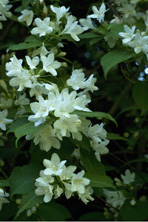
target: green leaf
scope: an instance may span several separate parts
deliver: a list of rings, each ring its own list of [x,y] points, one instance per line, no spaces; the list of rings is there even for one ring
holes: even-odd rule
[[[10,186],[10,182],[9,179],[0,179],[0,187],[5,187]]]
[[[95,38],[91,40],[90,39],[90,43],[89,41],[90,46],[94,45],[94,44],[99,42],[101,39],[102,38],[96,38],[98,39]]]
[[[75,148],[75,144],[73,144],[69,138],[63,138],[63,140],[61,142],[61,147],[58,151],[57,149],[56,152],[60,157],[61,159],[65,159],[70,155],[72,154]]]
[[[22,50],[31,48],[35,48],[41,46],[41,42],[39,41],[34,41],[36,42],[31,42],[27,43],[25,42],[13,45],[9,46],[8,50],[6,51],[12,50],[13,51],[18,50]]]
[[[134,144],[129,140],[123,137],[118,134],[112,133],[107,133],[107,139],[110,140],[123,140],[131,144],[132,145]]]
[[[11,125],[8,126],[8,130],[7,133],[14,132],[15,132],[16,129],[22,125],[26,124],[27,122],[28,124],[28,118],[24,117],[20,117],[18,118],[14,121],[13,121]]]
[[[88,112],[75,110],[73,113],[79,115],[77,116],[87,117],[91,117],[91,118],[95,117],[99,119],[103,119],[104,118],[108,119],[114,122],[116,125],[117,127],[117,123],[115,119],[109,114],[102,112]]]
[[[82,215],[79,219],[79,221],[106,221],[106,219],[103,212],[99,212],[97,211],[95,212],[90,212]]]
[[[2,210],[0,212],[0,221],[10,221],[12,217],[16,214],[18,207],[18,205],[16,203],[12,202],[4,204],[3,203]]]
[[[140,108],[142,113],[141,113],[142,115],[146,112],[148,111],[148,82],[141,81],[137,81],[133,87],[132,92],[133,98],[135,102],[139,107]]]
[[[13,171],[10,177],[10,191],[11,195],[18,194],[24,194],[28,192],[33,189],[35,189],[35,180],[38,176],[39,178],[39,172],[41,168],[42,167],[38,164],[31,164],[20,167],[16,167]]]
[[[93,151],[88,152],[86,149],[81,148],[80,150],[81,158],[82,163],[85,168],[87,172],[94,174],[99,174],[97,175],[104,176],[105,174],[105,170],[103,164],[98,161],[95,156]]]
[[[42,196],[38,196],[35,194],[35,190],[31,190],[31,191],[23,196],[20,207],[16,215],[15,216],[16,219],[20,214],[21,213],[25,210],[26,210],[33,207],[33,206],[37,206],[35,205],[43,203],[43,198]]]
[[[122,207],[120,211],[121,216],[124,221],[143,221],[148,219],[148,202],[142,202],[138,200],[137,202],[136,200],[136,205],[134,206],[133,207],[130,203],[130,201],[126,201],[124,205]]]
[[[134,54],[133,50],[129,50],[129,49],[125,47],[121,47],[121,48],[113,50],[104,55],[101,59],[101,63],[104,73],[105,78],[107,78],[107,75],[110,69],[114,67],[114,66],[118,64],[135,56],[135,52]]]
[[[27,8],[25,7],[28,6],[31,2],[33,0],[22,0],[22,4],[23,8]]]
[[[94,151],[88,152],[87,150],[81,149],[80,148],[81,159],[82,163],[86,170],[87,171],[85,175],[91,181],[90,184],[93,187],[110,187],[114,188],[113,181],[107,176],[106,176],[104,167],[102,163],[98,162],[98,161],[95,156],[93,152]]]
[[[87,149],[85,150],[90,151],[91,150],[90,141],[84,134],[83,137],[81,141],[74,141],[76,145],[80,148]]]
[[[104,188],[106,187],[115,188],[114,183],[113,185],[113,180],[109,177],[105,175],[106,176],[100,176],[99,174],[87,173],[85,175],[89,180],[90,178],[90,185],[93,187],[99,187]]]
[[[109,30],[106,35],[108,37],[114,37],[119,38],[120,36],[119,37],[119,32],[124,32],[124,25],[122,24],[118,24],[112,23],[108,25],[108,28]]]
[[[82,39],[97,38],[100,36],[96,33],[90,32],[89,32],[87,33],[86,33],[79,35],[79,38]]]
[[[52,201],[53,202],[51,202],[47,204],[43,204],[37,208],[37,212],[40,218],[45,221],[64,221],[72,218],[72,216],[70,212],[69,212],[67,208],[60,204],[56,203]]]
[[[38,126],[35,126],[33,122],[30,122],[26,119],[28,118],[19,118],[11,124],[9,128],[8,133],[10,132],[14,132],[15,135],[17,139],[16,144],[18,140],[22,137],[26,135],[32,135],[38,132],[46,127],[49,123],[49,121],[47,121],[44,123]]]

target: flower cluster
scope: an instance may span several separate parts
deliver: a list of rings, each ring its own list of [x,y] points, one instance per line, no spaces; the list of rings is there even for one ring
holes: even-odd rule
[[[72,136],[73,139],[81,141],[84,135],[89,138],[92,149],[95,151],[96,158],[101,162],[100,155],[108,153],[108,148],[106,147],[110,141],[106,139],[107,133],[104,127],[103,123],[92,126],[91,121],[79,115],[79,112],[91,112],[87,105],[91,102],[89,92],[94,92],[99,88],[95,86],[96,80],[93,73],[87,80],[82,69],[73,69],[69,77],[62,86],[53,81],[53,77],[60,77],[63,63],[59,61],[65,53],[61,51],[62,43],[58,43],[55,48],[47,47],[43,42],[42,46],[36,49],[32,52],[32,56],[25,56],[25,62],[23,59],[19,59],[14,55],[6,65],[6,75],[12,79],[8,83],[13,87],[17,88],[17,91],[23,93],[14,100],[14,105],[20,107],[16,115],[21,115],[26,112],[24,106],[29,106],[32,113],[28,118],[29,121],[33,122],[35,127],[45,123],[45,127],[33,135],[27,135],[26,140],[33,139],[35,144],[39,144],[41,149],[47,152],[53,147],[57,149],[61,147],[60,141],[62,141],[64,137],[68,137]],[[70,15],[69,8],[61,7],[55,7],[51,5],[50,8],[53,13],[56,17],[56,21],[51,21],[51,17],[47,17],[42,20],[39,18],[34,19],[35,28],[31,29],[31,35],[37,35],[46,39],[46,36],[58,33],[59,36],[69,34],[75,41],[79,41],[78,35],[85,30],[79,25],[74,16]],[[21,22],[26,22],[29,27],[33,20],[34,15],[32,11],[28,10],[23,10],[21,16],[17,19]],[[98,12],[100,17],[96,19],[103,18],[106,11],[105,4],[102,4]],[[67,22],[63,28],[63,22],[62,18],[66,18]],[[95,18],[91,14],[88,19]],[[29,91],[29,95],[27,98],[28,93]]]
[[[55,153],[51,156],[51,160],[44,159],[43,164],[46,168],[45,170],[40,171],[40,177],[36,179],[36,183],[34,184],[38,187],[35,191],[36,195],[44,195],[44,202],[46,203],[50,202],[52,198],[56,198],[55,199],[59,197],[63,194],[65,194],[65,195],[68,200],[71,196],[76,195],[86,204],[94,199],[91,196],[92,192],[93,192],[91,187],[89,186],[90,180],[84,177],[85,171],[83,170],[78,173],[74,173],[76,169],[76,166],[71,165],[67,167],[65,166],[66,160],[60,161],[60,160],[59,156]]]
[[[127,199],[131,198],[131,202],[130,202],[133,207],[136,203],[135,199],[134,198],[134,194],[130,195],[128,195],[128,189],[135,180],[135,173],[131,173],[129,169],[128,168],[125,172],[125,175],[121,174],[121,177],[122,181],[118,178],[114,178],[115,181],[117,186],[121,186],[121,187],[125,186],[127,189],[127,191],[124,190],[124,193],[123,190],[117,191],[112,191],[105,189],[103,189],[103,193],[106,198],[106,204],[109,208],[110,210],[114,215],[116,217],[118,216],[118,212],[121,208]],[[107,209],[105,209],[105,213],[106,215],[108,214]]]
[[[84,30],[78,23],[78,21],[76,21],[76,17],[75,17],[68,12],[69,10],[69,8],[65,8],[65,6],[60,7],[56,7],[52,5],[50,5],[50,8],[56,17],[56,21],[52,21],[50,17],[47,17],[42,20],[41,18],[35,18],[34,23],[36,27],[35,27],[31,30],[31,34],[34,35],[39,35],[39,37],[45,36],[50,34],[53,35],[57,34],[60,36],[69,34],[73,40],[77,41],[81,40],[78,37],[78,35],[85,31]],[[34,14],[32,10],[24,9],[26,10],[21,11],[22,14],[18,19],[19,22],[26,22],[27,26],[30,26],[33,20]],[[61,21],[62,18],[66,18],[67,21],[65,25]],[[44,9],[45,11],[48,9]]]
[[[132,28],[128,27],[130,26],[124,25],[124,28],[125,32],[121,32],[118,34],[122,37],[123,37],[122,43],[125,45],[130,46],[128,47],[134,48],[134,52],[137,54],[141,53],[142,51],[146,56],[148,60],[148,40],[147,31],[139,33],[141,32],[138,29],[136,33],[134,33],[136,28],[136,26],[132,26]]]

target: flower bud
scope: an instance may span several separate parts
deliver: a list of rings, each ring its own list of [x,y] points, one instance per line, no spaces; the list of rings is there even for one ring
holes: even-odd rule
[[[66,52],[61,52],[57,55],[60,56],[65,56],[66,54]]]
[[[44,5],[43,10],[43,15],[46,16],[47,16],[48,12],[48,7],[47,9],[46,5]]]
[[[124,135],[125,138],[128,138],[129,137],[129,133],[127,132],[125,132]]]
[[[67,67],[67,63],[66,62],[62,62],[61,65],[63,67]]]
[[[21,199],[19,198],[17,199],[16,200],[16,204],[19,204],[17,205],[21,204]]]
[[[3,167],[5,163],[4,162],[1,158],[0,160],[0,167]]]
[[[36,211],[36,207],[34,205],[31,209],[32,214],[34,214]]]
[[[29,210],[31,209],[27,210],[27,217],[30,217],[32,214],[31,210]]]
[[[134,206],[135,206],[136,202],[134,199],[130,201],[131,205]]]

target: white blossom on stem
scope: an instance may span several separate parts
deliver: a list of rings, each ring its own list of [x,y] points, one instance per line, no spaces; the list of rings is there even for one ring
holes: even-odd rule
[[[45,17],[43,21],[39,18],[37,18],[35,19],[35,23],[37,27],[36,27],[31,30],[31,34],[35,35],[39,34],[40,38],[42,36],[46,36],[46,34],[50,34],[53,30],[53,27],[50,26],[50,17]]]
[[[21,22],[26,22],[27,26],[30,26],[32,22],[33,18],[33,11],[32,10],[24,9],[25,10],[21,11],[22,15],[18,17],[18,21]]]

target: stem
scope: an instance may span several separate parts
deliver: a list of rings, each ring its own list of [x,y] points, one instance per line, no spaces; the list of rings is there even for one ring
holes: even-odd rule
[[[0,40],[1,42],[4,38],[5,40],[5,38],[8,34],[11,27],[13,26],[14,22],[15,21],[11,21],[7,28],[7,30],[6,28],[4,32],[3,30],[3,33],[0,38]]]
[[[2,168],[0,168],[0,171],[7,180],[8,178],[8,177],[4,171],[3,172]]]

